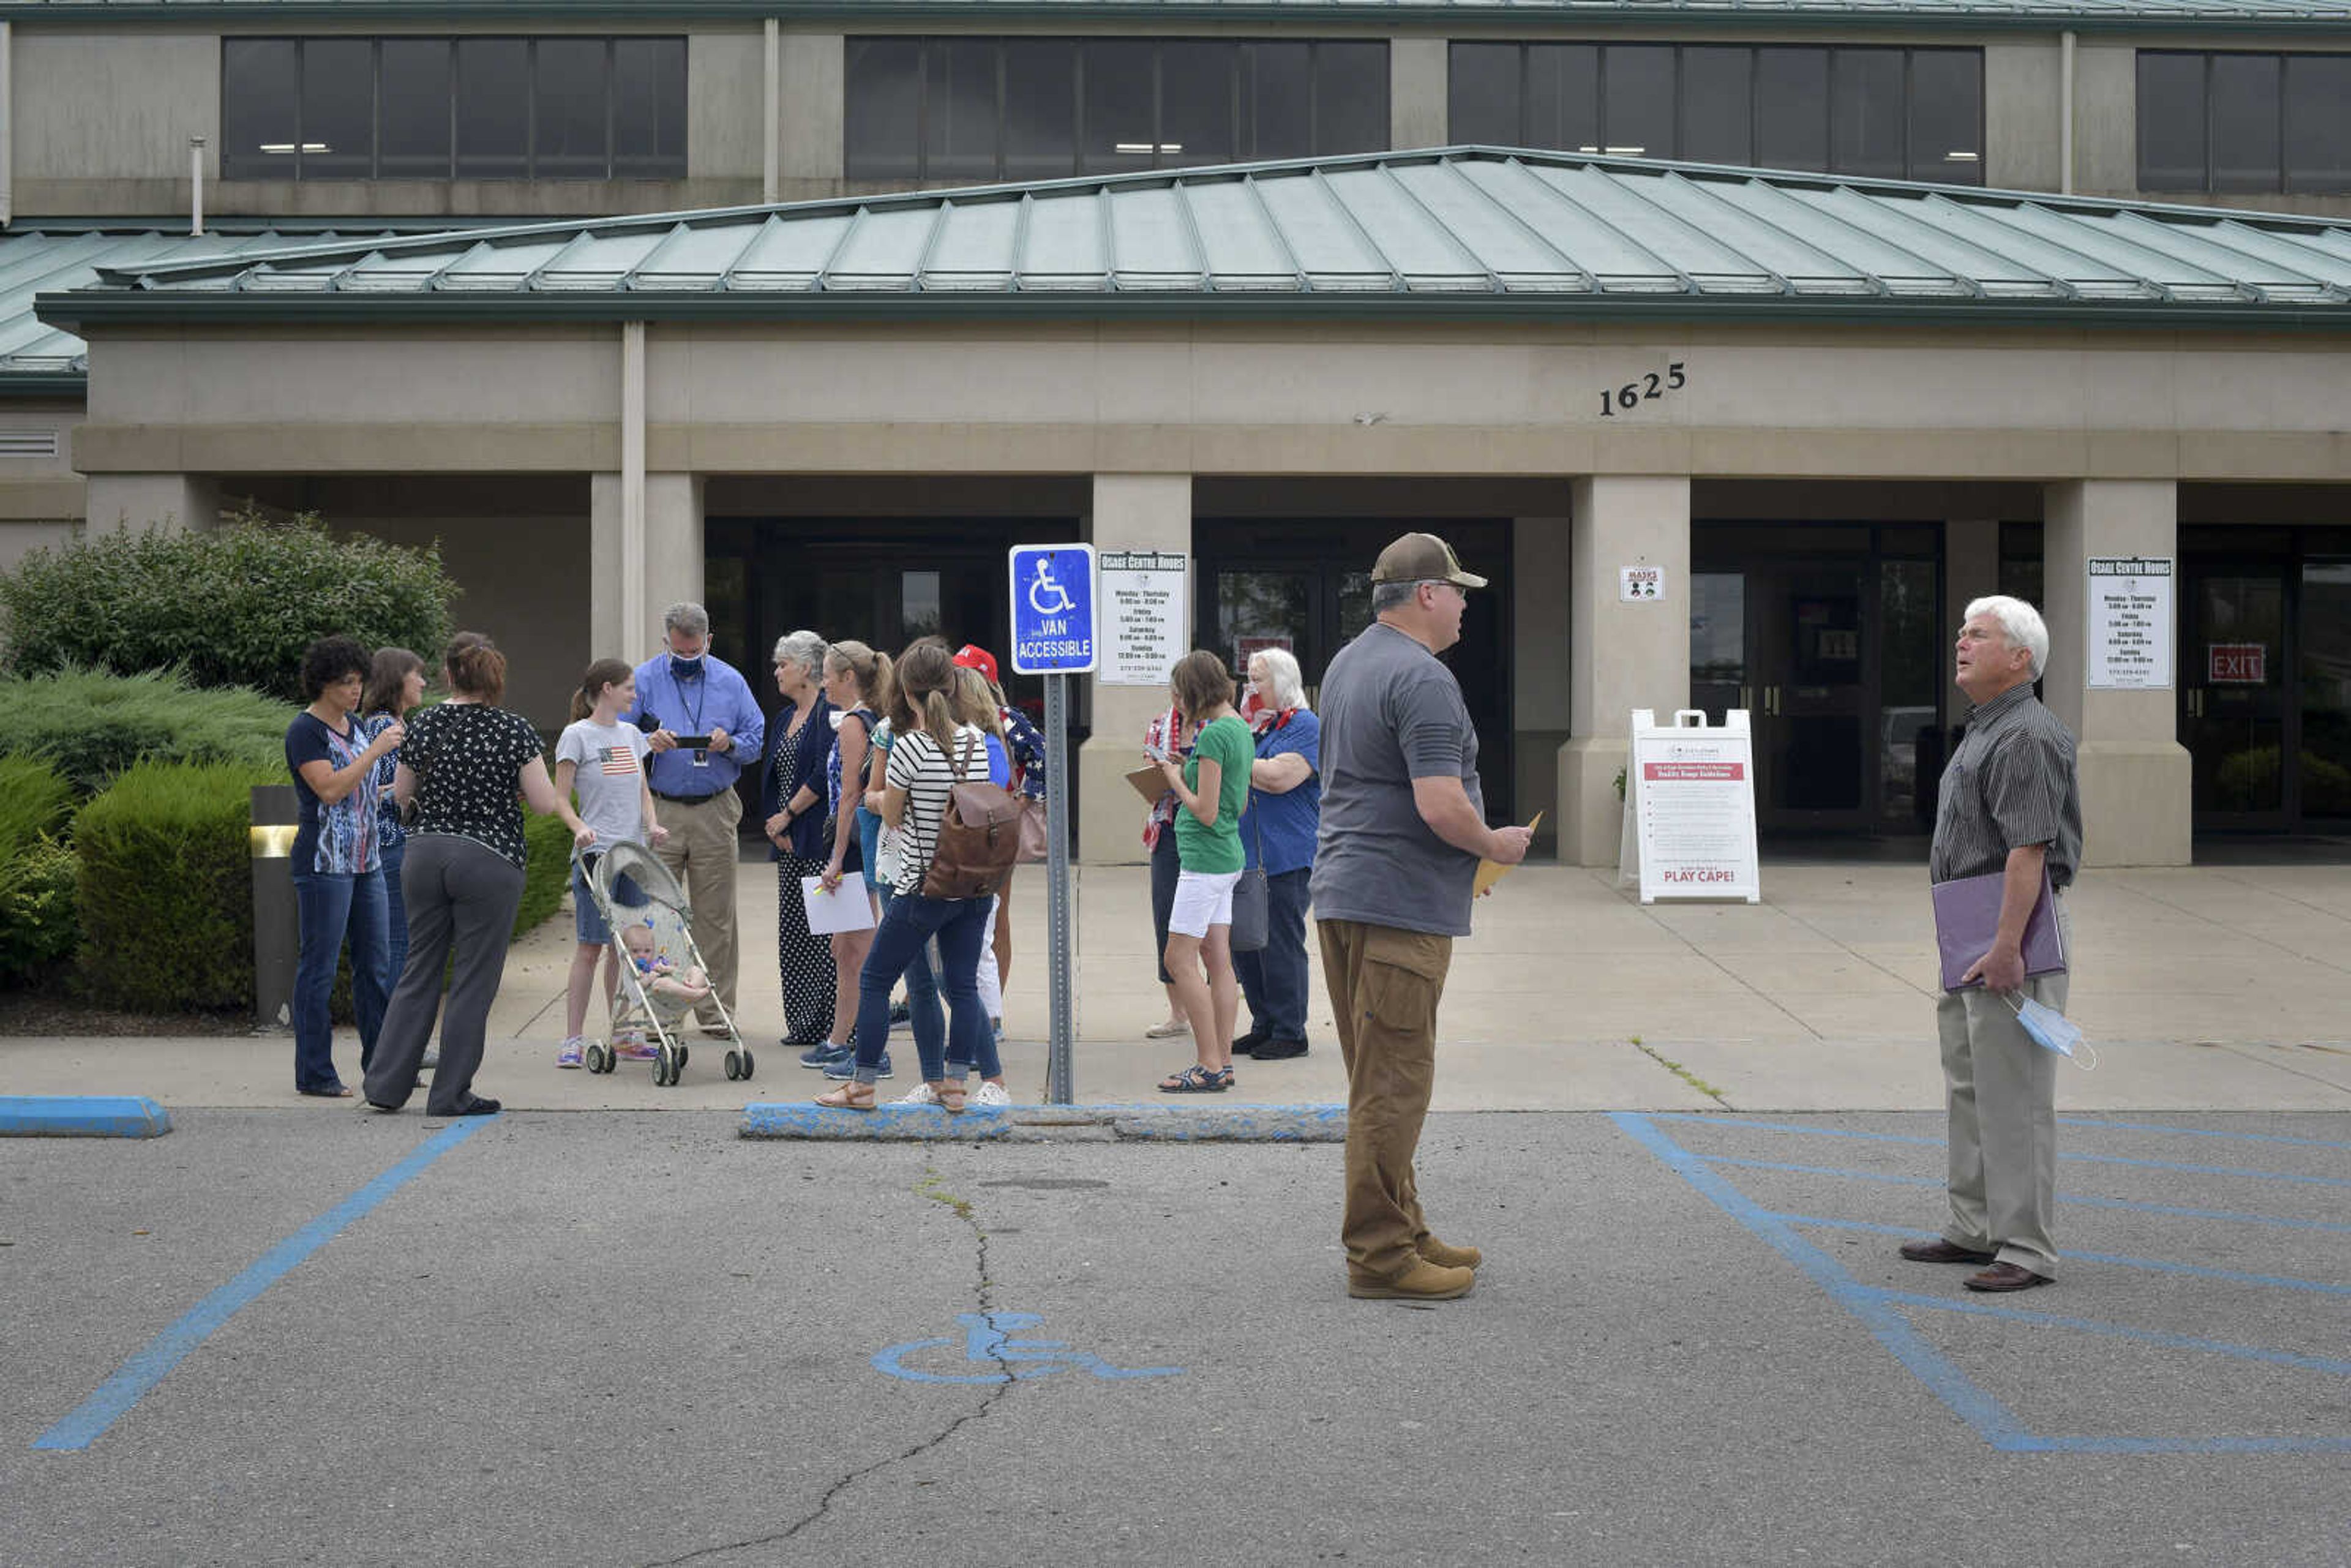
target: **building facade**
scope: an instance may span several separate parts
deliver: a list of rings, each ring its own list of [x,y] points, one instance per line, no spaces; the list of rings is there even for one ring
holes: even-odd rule
[[[1613,862],[1629,710],[1742,707],[1754,714],[1766,832],[1916,837],[1958,706],[1945,653],[1959,606],[1997,589],[2044,601],[2058,645],[2046,695],[2079,733],[2096,861],[2182,863],[2198,831],[2321,831],[2351,824],[2351,17],[2317,5],[1623,7],[1239,4],[642,5],[633,8],[349,4],[61,4],[0,5],[7,230],[0,237],[0,562],[95,524],[205,524],[235,498],[402,540],[437,539],[467,595],[459,610],[516,653],[518,700],[547,723],[589,657],[647,651],[664,602],[703,597],[744,664],[796,625],[889,644],[923,629],[1001,644],[1006,546],[1068,536],[1189,559],[1192,640],[1234,657],[1262,638],[1294,647],[1311,679],[1367,617],[1369,559],[1402,527],[1435,528],[1501,586],[1457,652],[1498,816],[1541,810],[1563,860]],[[1081,699],[1081,852],[1097,860],[1141,854],[1123,773],[1160,691],[1092,681]],[[2135,689],[2099,679],[2087,610],[2093,560],[2170,561],[2168,683]],[[1625,566],[1663,569],[1663,601],[1622,600]]]

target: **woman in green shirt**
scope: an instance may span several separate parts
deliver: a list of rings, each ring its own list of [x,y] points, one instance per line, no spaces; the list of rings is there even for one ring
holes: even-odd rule
[[[1179,1004],[1191,1024],[1197,1061],[1160,1082],[1162,1092],[1219,1092],[1234,1085],[1231,1048],[1239,995],[1229,945],[1233,891],[1245,864],[1238,823],[1247,801],[1255,740],[1233,707],[1234,682],[1217,653],[1196,649],[1176,663],[1171,674],[1171,691],[1186,729],[1196,732],[1190,757],[1182,764],[1164,758],[1159,765],[1181,807],[1174,818],[1180,868],[1164,959]]]

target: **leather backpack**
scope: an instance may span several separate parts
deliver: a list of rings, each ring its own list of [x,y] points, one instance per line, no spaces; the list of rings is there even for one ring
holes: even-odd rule
[[[922,897],[953,901],[997,895],[1021,851],[1023,810],[1019,798],[986,779],[967,781],[967,764],[974,744],[967,738],[953,763],[955,779],[939,821],[932,857],[920,889]]]

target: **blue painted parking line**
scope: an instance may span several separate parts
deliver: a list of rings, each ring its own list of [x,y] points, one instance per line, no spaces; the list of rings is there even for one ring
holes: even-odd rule
[[[2312,1230],[2338,1234],[2351,1234],[2351,1225],[2231,1211],[2199,1209],[2068,1192],[2058,1194],[2061,1203],[2082,1207],[2112,1208],[2178,1218],[2213,1219],[2256,1226]],[[1835,1176],[1874,1183],[1943,1189],[1946,1184],[1942,1179],[1838,1167],[1827,1167],[1709,1155],[1692,1155],[1713,1165],[1804,1175]]]
[[[153,1099],[142,1096],[58,1096],[0,1095],[0,1136],[77,1136],[142,1139],[161,1136],[172,1130],[169,1113]]]
[[[2153,1133],[2178,1136],[2224,1139],[2292,1146],[2351,1151],[2351,1144],[2285,1135],[2124,1122],[2091,1118],[2058,1117],[2059,1125],[2088,1129]]]
[[[1654,1124],[1660,1119],[1707,1121],[1710,1118],[1615,1113],[1611,1117],[1629,1136],[1797,1268],[1866,1328],[1924,1385],[1998,1451],[2105,1454],[2351,1453],[2351,1437],[2218,1437],[2043,1436],[2031,1432],[2015,1414],[1924,1339],[1903,1313],[1924,1308],[2074,1330],[2179,1350],[2219,1354],[2332,1375],[2351,1375],[2351,1363],[1960,1299],[1942,1298],[1863,1285],[1826,1253],[1796,1232],[1796,1224],[1853,1225],[1776,1213],[1747,1197],[1716,1167],[1732,1166],[1936,1186],[1943,1184],[1865,1172],[1724,1159],[1688,1151]],[[2199,1211],[2116,1202],[2112,1207],[2205,1217]],[[2325,1230],[2351,1228],[2303,1222]]]
[[[959,1343],[953,1335],[929,1338],[888,1346],[870,1358],[874,1369],[904,1381],[952,1385],[998,1385],[1081,1369],[1099,1379],[1119,1381],[1180,1375],[1184,1369],[1173,1367],[1118,1368],[1092,1353],[1073,1350],[1064,1342],[1022,1341],[1009,1337],[1011,1331],[1036,1327],[1044,1321],[1040,1314],[1018,1312],[959,1313],[955,1321],[964,1329],[965,1362],[990,1369],[981,1373],[935,1373],[904,1365],[905,1357],[917,1353],[951,1347]]]
[[[2067,1260],[2151,1271],[2210,1279],[2227,1282],[2351,1298],[2351,1286],[2277,1276],[2270,1276],[2170,1260],[2067,1249]],[[1778,1211],[1774,1217],[1807,1228],[1827,1228],[1907,1238],[1919,1237],[1921,1226],[1896,1226]]]
[[[2351,1188],[2351,1179],[2237,1167],[2203,1166],[2062,1149],[2056,1157],[2062,1162],[2119,1166],[2185,1174],[2275,1181],[2294,1184]],[[1814,1137],[1824,1137],[1943,1148],[1943,1139],[1836,1128],[1816,1128],[1740,1117],[1662,1112],[1651,1113],[1655,1119]]]
[[[235,1278],[219,1287],[131,1358],[78,1407],[51,1427],[31,1444],[36,1450],[84,1450],[218,1328],[335,1236],[497,1116],[456,1120],[407,1156],[276,1246]]]

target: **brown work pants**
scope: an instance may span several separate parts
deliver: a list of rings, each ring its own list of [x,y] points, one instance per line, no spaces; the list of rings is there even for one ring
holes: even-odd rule
[[[1436,1016],[1450,959],[1451,937],[1345,920],[1318,920],[1317,928],[1339,1043],[1349,1082],[1349,1113],[1345,1155],[1345,1202],[1342,1233],[1352,1279],[1389,1281],[1410,1270],[1416,1259],[1416,1242],[1430,1234],[1417,1197],[1413,1161],[1433,1091]]]

